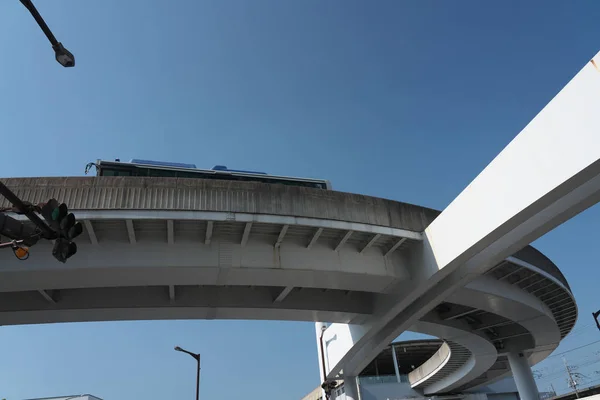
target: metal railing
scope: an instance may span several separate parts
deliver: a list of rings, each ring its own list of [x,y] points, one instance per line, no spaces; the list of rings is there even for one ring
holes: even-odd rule
[[[359,380],[360,384],[372,384],[393,383],[398,383],[397,375],[380,375],[378,376],[359,376]],[[409,383],[408,375],[402,374],[400,376],[400,383]]]

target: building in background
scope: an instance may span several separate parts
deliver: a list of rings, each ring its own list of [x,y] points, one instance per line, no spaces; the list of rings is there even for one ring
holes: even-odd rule
[[[419,390],[412,389],[409,379],[409,374],[436,354],[445,341],[438,339],[428,339],[424,340],[402,341],[392,343],[379,354],[362,372],[358,378],[358,385],[361,400],[393,400],[416,399],[430,399],[451,400],[455,399],[470,400],[518,400],[519,398],[516,386],[512,377],[505,377],[491,384],[470,389],[442,395],[426,396]],[[345,400],[344,382],[340,380],[337,388],[333,390],[330,400]],[[318,386],[301,400],[323,400],[323,391]]]

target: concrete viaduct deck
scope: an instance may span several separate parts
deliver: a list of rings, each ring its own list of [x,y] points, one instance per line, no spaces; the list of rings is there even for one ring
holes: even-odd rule
[[[407,286],[417,285],[422,277],[412,259],[412,252],[423,244],[423,232],[440,212],[413,205],[361,195],[295,187],[236,182],[168,178],[71,177],[6,179],[6,184],[22,198],[35,203],[54,197],[67,203],[84,224],[86,232],[78,239],[79,252],[63,266],[51,257],[49,245],[36,245],[27,263],[20,262],[8,252],[0,254],[0,324],[15,324],[134,319],[267,319],[325,321],[367,327],[381,316],[381,308],[401,295]],[[502,348],[519,346],[527,349],[531,363],[545,358],[571,329],[578,313],[567,283],[557,267],[537,250],[526,247],[432,307],[409,329],[445,338],[449,350],[444,359],[434,358],[411,374],[411,382],[429,394],[489,384],[510,372]],[[328,350],[335,354],[335,343]]]
[[[358,399],[357,376],[401,331],[410,330],[431,334],[446,340],[438,352],[409,376],[412,385],[427,395],[452,392],[490,383],[512,371],[521,399],[537,400],[538,392],[529,366],[549,355],[572,328],[577,318],[577,306],[567,282],[553,263],[527,244],[600,201],[600,96],[600,54],[596,55],[475,179],[442,213],[420,207],[366,196],[322,190],[233,182],[205,181],[189,179],[65,178],[8,179],[6,183],[27,201],[38,202],[54,197],[69,204],[84,221],[89,241],[67,265],[58,265],[41,245],[25,266],[4,252],[0,256],[0,324],[126,319],[183,318],[258,318],[327,321],[333,324],[316,323],[317,335],[325,340],[326,379],[344,378],[346,399]]]

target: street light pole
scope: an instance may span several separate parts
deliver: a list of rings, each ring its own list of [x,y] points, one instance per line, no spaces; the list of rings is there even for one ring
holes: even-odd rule
[[[72,53],[69,52],[56,38],[34,5],[31,0],[20,0],[23,5],[27,8],[35,20],[50,42],[55,53],[56,61],[60,63],[64,67],[75,67],[75,59]]]
[[[199,394],[200,376],[201,362],[201,358],[200,354],[193,353],[181,348],[181,347],[177,346],[174,348],[176,352],[177,351],[189,354],[191,356],[197,361],[197,370],[196,391],[196,400],[199,400]]]

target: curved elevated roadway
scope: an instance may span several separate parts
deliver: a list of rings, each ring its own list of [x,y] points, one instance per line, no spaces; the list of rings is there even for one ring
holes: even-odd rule
[[[16,324],[133,319],[239,318],[326,321],[367,327],[379,318],[381,307],[401,296],[406,287],[420,284],[418,266],[412,259],[414,250],[422,246],[424,229],[439,215],[437,211],[403,203],[354,194],[286,186],[224,181],[164,178],[12,178],[3,181],[22,198],[35,203],[54,197],[67,203],[85,225],[85,232],[78,240],[79,252],[64,265],[51,258],[49,243],[35,246],[27,263],[19,261],[8,251],[0,253],[0,325]],[[428,394],[456,391],[490,383],[510,373],[506,357],[510,349],[517,349],[533,364],[552,352],[576,322],[577,308],[565,278],[551,261],[531,247],[525,247],[427,309],[410,330],[437,336],[447,341],[436,354],[408,376],[412,385]],[[335,339],[327,345],[335,352]]]
[[[67,265],[59,264],[39,245],[27,263],[20,263],[8,252],[0,254],[0,325],[68,321],[170,318],[243,318],[292,319],[334,322],[327,327],[317,323],[317,336],[325,340],[326,379],[344,379],[346,399],[358,399],[357,375],[399,334],[408,329],[440,336],[447,344],[409,376],[412,385],[426,394],[452,392],[488,383],[512,372],[522,400],[537,400],[538,392],[529,366],[546,357],[572,328],[577,318],[577,307],[567,282],[554,264],[527,244],[600,201],[600,112],[600,52],[562,89],[442,213],[407,204],[347,193],[246,183],[184,179],[80,178],[9,179],[6,183],[27,201],[38,202],[54,197],[68,203],[85,223],[88,242]]]

